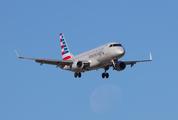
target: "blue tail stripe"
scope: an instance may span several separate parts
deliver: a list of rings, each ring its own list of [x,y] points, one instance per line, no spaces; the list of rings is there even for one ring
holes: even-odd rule
[[[67,53],[69,53],[69,51],[65,51],[65,55]]]

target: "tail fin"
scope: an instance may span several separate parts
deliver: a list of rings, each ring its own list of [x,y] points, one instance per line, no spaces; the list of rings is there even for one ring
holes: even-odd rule
[[[71,54],[69,49],[65,38],[63,33],[58,34],[60,35],[60,39],[61,47],[62,56],[63,60],[67,60],[73,57],[73,55]]]

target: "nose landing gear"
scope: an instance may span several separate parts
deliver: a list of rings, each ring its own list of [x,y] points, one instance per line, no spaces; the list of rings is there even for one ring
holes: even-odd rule
[[[116,64],[118,60],[117,59],[113,59],[111,62],[113,63],[113,70],[116,70]]]

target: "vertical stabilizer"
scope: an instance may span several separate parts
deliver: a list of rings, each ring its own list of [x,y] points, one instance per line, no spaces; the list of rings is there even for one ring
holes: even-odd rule
[[[58,34],[60,35],[60,39],[61,47],[62,56],[63,60],[67,60],[73,57],[73,55],[71,54],[69,49],[65,38],[63,33]]]

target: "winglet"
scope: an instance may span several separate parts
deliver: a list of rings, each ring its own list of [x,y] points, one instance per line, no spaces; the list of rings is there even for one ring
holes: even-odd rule
[[[18,58],[19,58],[19,56],[16,50],[15,51]]]
[[[19,56],[16,50],[15,51],[18,58],[25,58],[23,57],[19,57]]]
[[[152,60],[152,56],[150,52],[150,60]]]

